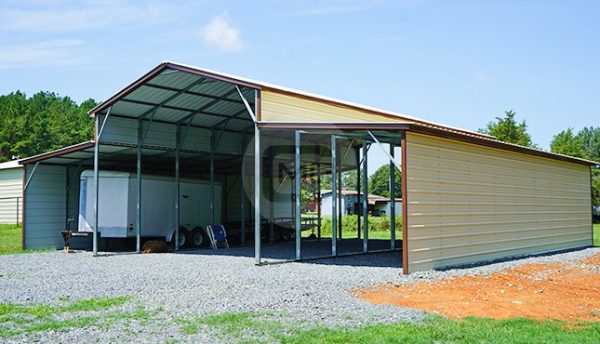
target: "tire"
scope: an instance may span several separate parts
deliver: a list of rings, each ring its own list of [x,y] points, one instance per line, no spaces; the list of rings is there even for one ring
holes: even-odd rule
[[[184,227],[180,227],[179,229],[179,233],[178,237],[179,241],[178,246],[179,248],[183,248],[187,247],[190,241],[190,237],[188,229]],[[173,239],[172,241],[174,246],[175,240],[175,232],[173,235]]]
[[[205,231],[202,227],[195,227],[190,233],[189,239],[190,247],[198,248],[207,247],[209,246],[209,239]]]

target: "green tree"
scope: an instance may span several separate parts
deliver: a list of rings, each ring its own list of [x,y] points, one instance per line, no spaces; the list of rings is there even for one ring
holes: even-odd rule
[[[527,124],[524,120],[518,124],[515,118],[516,114],[513,110],[505,111],[504,117],[496,117],[496,122],[489,122],[486,127],[478,130],[481,133],[487,134],[496,137],[498,140],[523,146],[532,147],[536,147],[536,145],[532,143],[530,134],[527,131]]]
[[[7,95],[0,96],[0,162],[10,160],[12,156],[26,157],[85,141],[93,138],[93,120],[86,113],[98,103],[90,98],[79,105],[68,97],[62,97],[50,92],[38,92],[29,98],[23,93],[18,91]]]
[[[578,135],[574,135],[571,128],[567,129],[567,130],[555,135],[550,145],[551,150],[552,152],[571,156],[583,158],[585,154],[582,139]]]
[[[389,186],[390,173],[389,165],[385,164],[378,168],[373,175],[369,178],[369,193],[386,197],[390,197]],[[401,172],[396,168],[394,173],[395,187],[395,197],[402,197],[401,195],[402,183]]]
[[[600,161],[600,127],[585,127],[574,136],[570,128],[554,136],[550,146],[552,152],[596,161]],[[600,206],[600,169],[592,169],[592,202],[594,206]]]

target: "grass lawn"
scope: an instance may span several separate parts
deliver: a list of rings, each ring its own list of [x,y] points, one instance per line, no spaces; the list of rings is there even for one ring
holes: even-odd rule
[[[62,298],[59,303],[54,305],[42,304],[31,304],[27,305],[4,303],[0,303],[0,339],[13,337],[25,334],[38,334],[47,331],[65,331],[75,328],[96,327],[102,329],[114,327],[118,320],[142,321],[151,317],[152,313],[139,306],[127,311],[113,310],[130,301],[131,297],[117,297],[115,298],[104,298],[70,301]],[[77,317],[63,317],[67,313],[77,314]]]
[[[524,319],[497,320],[478,318],[470,318],[459,321],[433,316],[420,323],[398,322],[400,323],[367,325],[349,329],[343,328],[323,328],[301,329],[280,321],[262,320],[250,313],[226,313],[215,315],[205,316],[192,320],[180,321],[180,330],[186,334],[195,334],[207,327],[219,330],[221,338],[233,342],[255,342],[257,335],[262,341],[288,343],[447,343],[596,343],[600,332],[600,323],[585,323],[575,326],[568,326],[565,322],[553,321],[542,322]]]
[[[0,255],[24,253],[51,251],[50,249],[44,250],[22,250],[21,247],[22,236],[21,235],[21,226],[10,224],[0,224]]]
[[[5,254],[21,253],[21,226],[5,224],[0,224],[0,255]]]
[[[596,246],[600,246],[600,224],[594,224],[593,227],[593,245]]]

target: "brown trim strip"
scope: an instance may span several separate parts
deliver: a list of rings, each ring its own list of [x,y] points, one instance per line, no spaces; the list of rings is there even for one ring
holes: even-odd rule
[[[342,130],[405,130],[409,129],[409,125],[405,123],[329,123],[285,122],[259,122],[257,126],[261,129],[311,129]]]
[[[94,147],[94,142],[92,141],[85,142],[63,148],[53,151],[36,155],[31,157],[20,160],[18,164],[24,165],[34,163],[40,161],[49,159],[55,157],[59,157],[63,155],[84,150]]]
[[[407,213],[408,215],[407,206],[408,202],[407,187],[407,146],[406,148],[407,141],[406,136],[406,132],[402,132],[401,143],[401,157],[402,177],[401,175],[402,184],[401,188],[402,192],[402,262],[403,274],[409,274],[408,247],[408,224]]]

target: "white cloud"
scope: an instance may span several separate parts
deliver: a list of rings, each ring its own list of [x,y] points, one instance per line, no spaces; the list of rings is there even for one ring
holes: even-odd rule
[[[208,45],[216,48],[222,51],[230,52],[242,50],[244,45],[240,37],[240,32],[231,22],[227,12],[224,12],[219,15],[215,16],[207,25],[202,28],[201,32],[201,36],[204,42]]]
[[[76,40],[63,39],[59,40],[54,40],[5,46],[0,51],[0,69],[31,67],[38,67],[75,65],[85,63],[85,59],[82,55],[77,53],[77,49],[83,45],[82,41]]]

